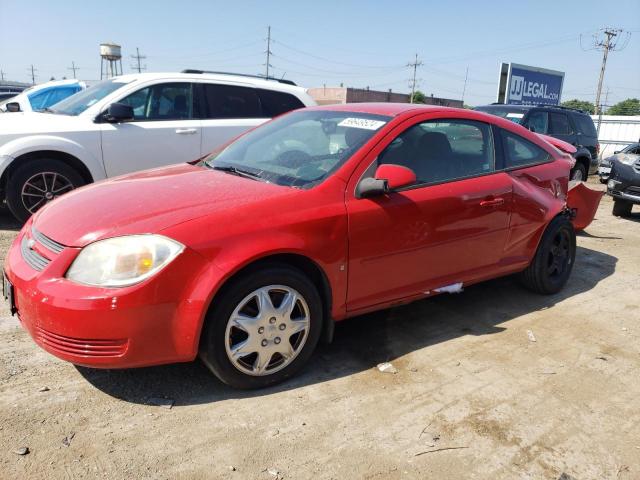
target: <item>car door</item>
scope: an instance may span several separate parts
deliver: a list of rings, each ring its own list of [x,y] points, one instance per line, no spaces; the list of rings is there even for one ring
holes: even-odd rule
[[[371,176],[379,164],[390,163],[406,166],[416,173],[418,183],[383,196],[359,199],[348,192],[347,207],[349,222],[349,271],[347,309],[354,311],[416,295],[423,295],[431,290],[486,274],[485,269],[500,262],[508,231],[512,184],[507,174],[495,171],[495,153],[492,128],[487,123],[460,119],[440,119],[414,124],[389,141],[386,147],[372,162],[364,176]]]
[[[130,94],[117,102],[129,105],[134,109],[134,117],[131,121],[119,123],[103,123],[101,129],[103,158],[107,176],[114,176],[135,171],[194,160],[201,156],[201,122],[194,113],[194,89],[192,83],[184,82],[159,83],[145,87]]]
[[[263,123],[269,119],[261,107],[257,89],[247,86],[218,83],[199,83],[196,87],[201,91],[202,105],[202,154],[204,155],[211,152],[227,142],[248,130]]]

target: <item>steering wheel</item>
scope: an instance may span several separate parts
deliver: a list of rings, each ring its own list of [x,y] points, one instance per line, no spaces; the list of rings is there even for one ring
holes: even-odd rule
[[[307,153],[301,150],[288,150],[278,155],[274,160],[275,163],[289,168],[298,168],[308,164],[312,161],[312,157]]]

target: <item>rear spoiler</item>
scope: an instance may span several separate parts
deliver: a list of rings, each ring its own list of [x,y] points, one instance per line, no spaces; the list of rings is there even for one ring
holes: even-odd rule
[[[566,142],[556,138],[542,134],[537,134],[539,137],[556,148],[561,151],[568,154],[573,154],[577,152],[576,147]]]

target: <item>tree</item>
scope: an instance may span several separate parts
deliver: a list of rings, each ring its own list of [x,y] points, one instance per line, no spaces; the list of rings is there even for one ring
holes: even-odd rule
[[[636,98],[629,98],[618,103],[606,110],[606,115],[624,115],[622,116],[640,115],[640,100]]]
[[[424,103],[426,97],[424,93],[419,90],[416,90],[414,93],[413,99],[413,103]]]
[[[576,99],[571,99],[573,100],[566,101],[561,104],[565,107],[572,108],[582,110],[590,114],[594,114],[595,110],[595,107],[593,103]]]

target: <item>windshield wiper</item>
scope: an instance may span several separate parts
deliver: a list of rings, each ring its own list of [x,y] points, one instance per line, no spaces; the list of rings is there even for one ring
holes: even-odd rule
[[[232,166],[222,166],[210,165],[211,169],[227,172],[239,176],[255,180],[259,180],[264,181],[260,174],[249,171]]]

